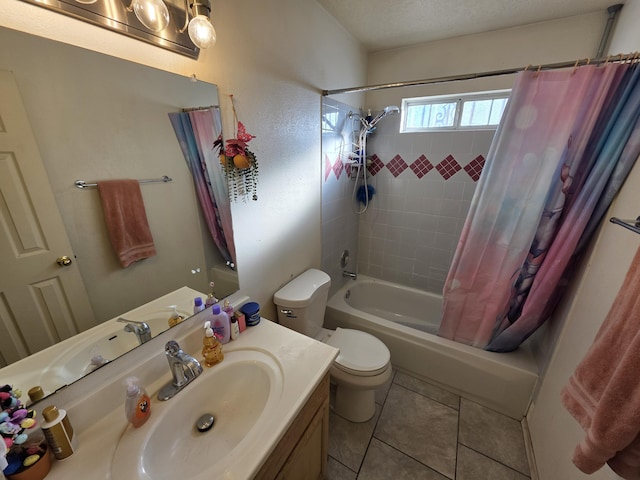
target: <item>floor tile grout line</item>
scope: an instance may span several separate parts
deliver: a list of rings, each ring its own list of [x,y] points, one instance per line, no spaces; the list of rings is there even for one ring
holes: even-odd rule
[[[378,437],[372,434],[372,438],[374,438],[378,441],[384,444],[403,455],[415,461],[426,468],[435,473],[441,476],[449,479],[450,477],[443,473],[417,459],[408,453],[401,450],[390,444]],[[456,480],[455,479],[450,480]]]
[[[459,442],[461,430],[461,417],[460,413],[461,403],[461,398],[459,395],[458,400],[458,412],[457,419],[456,446],[455,461],[454,476],[454,480],[458,477],[458,473],[459,449],[460,441]]]
[[[349,470],[349,471],[354,473],[357,477],[358,473],[359,472],[356,472],[349,467],[333,456],[329,454],[328,453],[328,457],[332,458],[333,460]]]
[[[435,402],[455,412],[459,415],[459,407],[457,411],[456,409],[429,396],[417,391],[399,384],[395,384],[395,385],[408,391],[416,394]],[[458,398],[458,404],[460,407],[460,401]]]
[[[510,466],[499,460],[489,456],[483,452],[479,451],[464,443],[459,441],[458,444],[463,446],[488,459],[503,466],[528,478],[531,478],[530,474],[527,474]]]
[[[380,414],[379,414],[374,426],[373,427],[368,443],[361,461],[359,465],[358,470],[355,474],[359,475],[362,468],[362,466],[367,455],[369,449],[371,445],[371,442],[375,435],[375,431],[382,415],[384,407],[384,403],[380,409]],[[386,400],[385,398],[385,402],[386,404]]]

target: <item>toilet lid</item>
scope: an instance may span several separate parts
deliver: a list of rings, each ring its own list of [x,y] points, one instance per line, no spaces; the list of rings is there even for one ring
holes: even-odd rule
[[[335,361],[335,365],[345,371],[358,375],[374,375],[383,371],[386,369],[390,360],[390,352],[384,343],[374,336],[359,330],[337,328],[326,343],[331,346],[338,348],[340,352]]]

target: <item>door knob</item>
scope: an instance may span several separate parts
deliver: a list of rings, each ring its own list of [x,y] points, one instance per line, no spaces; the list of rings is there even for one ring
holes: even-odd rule
[[[56,260],[56,263],[61,266],[69,266],[72,262],[71,258],[65,255],[60,257]]]

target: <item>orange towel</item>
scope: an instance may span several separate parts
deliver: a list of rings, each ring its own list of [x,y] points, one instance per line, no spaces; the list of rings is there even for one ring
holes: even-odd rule
[[[621,477],[628,480],[640,480],[640,247],[635,256],[620,290],[591,347],[562,391],[561,398],[565,407],[585,430],[586,436],[576,448],[572,459],[574,464],[585,473],[593,473],[606,463]]]
[[[119,259],[122,266],[127,267],[136,261],[157,255],[148,223],[139,183],[137,180],[112,180],[98,182],[98,188],[111,244]]]

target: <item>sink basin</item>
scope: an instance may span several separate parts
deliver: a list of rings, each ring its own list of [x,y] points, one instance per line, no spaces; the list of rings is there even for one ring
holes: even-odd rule
[[[207,369],[190,384],[170,400],[161,403],[152,394],[152,416],[140,429],[128,426],[117,445],[112,464],[112,479],[163,479],[190,478],[224,478],[224,470],[250,453],[250,442],[260,440],[260,431],[267,427],[267,421],[277,408],[283,390],[283,378],[280,365],[270,354],[256,350],[238,350],[225,353],[224,362]],[[195,424],[203,414],[212,414],[215,420],[213,427],[205,432],[198,431]]]

